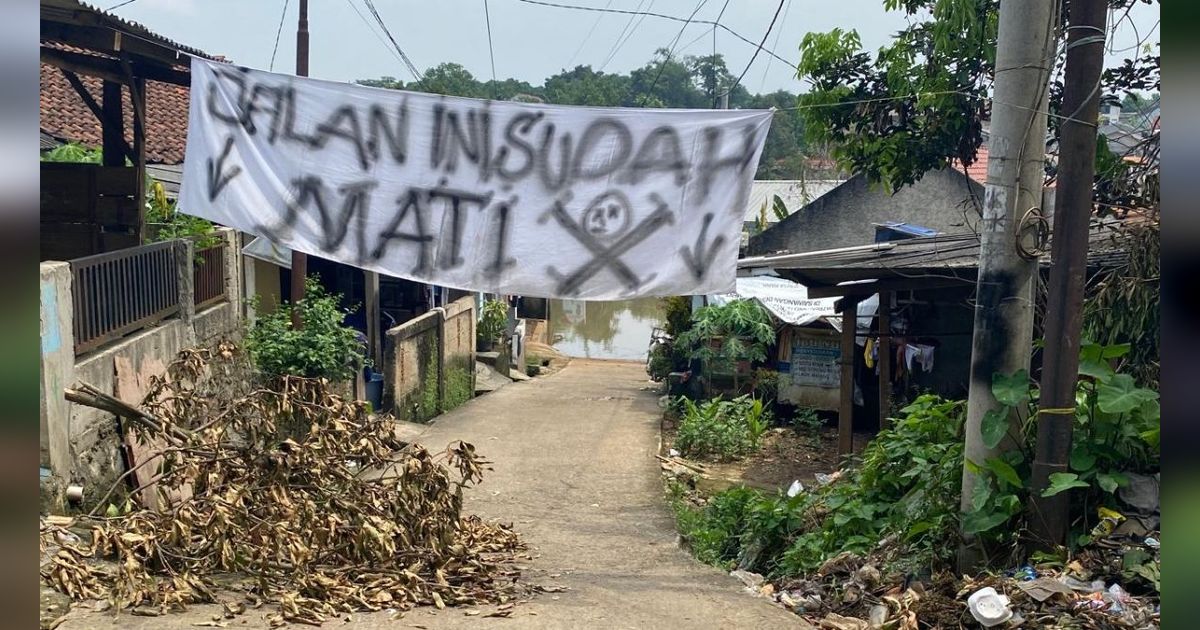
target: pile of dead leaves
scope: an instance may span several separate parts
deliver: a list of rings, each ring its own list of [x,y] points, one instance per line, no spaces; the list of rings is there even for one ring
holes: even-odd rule
[[[107,515],[89,520],[90,534],[43,522],[43,545],[57,548],[41,569],[45,582],[76,599],[106,598],[117,608],[141,607],[169,611],[190,603],[218,601],[217,577],[233,574],[247,579],[247,599],[278,604],[271,621],[317,624],[337,614],[385,609],[502,603],[511,599],[517,573],[506,560],[521,544],[511,530],[461,513],[462,488],[478,482],[487,465],[470,444],[455,442],[439,455],[398,439],[390,417],[370,414],[365,404],[332,395],[327,381],[285,377],[236,397],[214,395],[205,385],[219,362],[239,360],[237,350],[226,345],[216,353],[186,350],[152,386],[140,410],[120,409],[119,403],[86,386],[69,393],[75,401],[109,408],[135,429],[139,440],[153,447],[157,457],[136,464],[153,468],[156,473],[130,496],[139,505],[125,511],[106,503]]]

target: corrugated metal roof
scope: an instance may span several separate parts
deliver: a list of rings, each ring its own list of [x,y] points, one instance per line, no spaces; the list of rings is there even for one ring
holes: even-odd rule
[[[89,4],[76,0],[40,0],[40,10],[43,18],[56,18],[70,22],[75,17],[75,13],[81,11],[95,15],[99,22],[96,26],[103,26],[149,42],[174,49],[192,55],[214,60],[220,60],[198,49],[184,45],[153,32],[142,24],[128,20]],[[184,58],[179,64],[186,67],[189,62]]]
[[[844,180],[755,180],[752,184],[746,208],[744,221],[749,222],[755,221],[759,218],[763,203],[767,203],[766,218],[768,223],[775,223],[777,220],[771,208],[773,196],[778,195],[782,200],[790,212],[794,212],[843,183]]]
[[[907,239],[866,245],[792,254],[779,254],[744,258],[738,261],[738,268],[808,269],[914,270],[919,269],[972,269],[978,266],[979,252],[979,237],[973,233],[961,233]],[[1118,265],[1125,256],[1123,245],[1120,241],[1120,221],[1113,219],[1094,219],[1089,234],[1089,263],[1102,266]],[[1047,250],[1040,258],[1041,265],[1049,265],[1052,259]]]

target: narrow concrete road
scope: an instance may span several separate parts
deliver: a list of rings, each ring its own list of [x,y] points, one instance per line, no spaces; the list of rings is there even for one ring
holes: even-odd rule
[[[465,510],[512,523],[525,539],[534,558],[524,578],[531,583],[565,586],[566,592],[539,595],[530,603],[518,606],[510,619],[467,617],[461,609],[417,609],[394,621],[384,614],[356,615],[353,623],[331,621],[331,627],[371,629],[416,626],[430,629],[494,627],[519,628],[752,628],[811,627],[792,614],[742,592],[740,583],[719,570],[700,564],[675,545],[675,526],[664,502],[657,453],[660,411],[641,364],[576,360],[559,373],[502,388],[437,419],[419,440],[433,451],[459,438],[475,444],[479,453],[493,461],[494,471],[466,496]],[[189,628],[183,617],[203,618],[199,608],[193,613],[149,619],[121,617],[121,627]],[[64,630],[97,626],[103,616],[91,614],[63,626]],[[236,621],[230,627],[248,627]]]

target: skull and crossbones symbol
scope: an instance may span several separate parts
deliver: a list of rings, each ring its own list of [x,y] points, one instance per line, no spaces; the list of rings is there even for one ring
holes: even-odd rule
[[[652,279],[653,275],[641,278],[622,261],[621,256],[665,225],[674,223],[674,215],[659,195],[651,194],[650,199],[655,205],[654,211],[631,228],[633,217],[632,206],[625,194],[617,190],[603,192],[589,203],[578,222],[569,214],[563,200],[557,200],[549,211],[540,220],[544,222],[550,215],[581,244],[591,252],[592,258],[566,276],[551,266],[548,271],[558,282],[557,293],[561,295],[575,295],[585,282],[606,268],[612,271],[628,289],[633,290]]]

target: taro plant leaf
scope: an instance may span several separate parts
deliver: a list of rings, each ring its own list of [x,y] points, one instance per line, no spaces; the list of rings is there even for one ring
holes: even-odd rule
[[[988,531],[1004,523],[1009,520],[1010,516],[1006,513],[995,511],[987,511],[975,510],[964,515],[962,522],[962,526],[964,533],[971,534],[976,534]]]
[[[1118,358],[1129,353],[1131,349],[1131,345],[1128,343],[1123,343],[1121,344],[1116,344],[1103,347],[1101,351],[1101,358],[1108,359]]]
[[[1126,413],[1138,408],[1148,401],[1157,399],[1158,394],[1150,390],[1137,387],[1132,376],[1127,374],[1119,374],[1114,376],[1107,382],[1099,384],[1097,391],[1097,404],[1101,411],[1108,413]]]
[[[1003,439],[1009,428],[1008,409],[993,409],[986,412],[982,419],[980,428],[983,444],[988,448],[995,448]]]
[[[1106,381],[1114,375],[1114,371],[1107,362],[1099,359],[1087,358],[1082,358],[1079,363],[1078,374],[1082,376],[1088,376],[1102,382]]]
[[[991,483],[986,480],[980,479],[975,484],[972,491],[971,504],[973,511],[977,512],[983,509],[989,502],[992,497]]]
[[[1129,482],[1126,476],[1118,472],[1111,472],[1107,473],[1099,473],[1096,478],[1098,485],[1106,492],[1111,493],[1115,492],[1118,487],[1128,485]]]
[[[999,373],[992,374],[992,392],[997,401],[1007,406],[1014,407],[1020,404],[1029,397],[1029,384],[1028,373],[1024,370],[1019,370],[1010,376]]]
[[[1072,450],[1070,458],[1070,468],[1080,473],[1084,473],[1090,470],[1094,467],[1096,461],[1096,457],[1084,444],[1076,443]]]
[[[986,463],[987,468],[996,474],[997,478],[1006,483],[1016,488],[1024,488],[1023,483],[1017,471],[1003,459],[993,457],[988,459]]]
[[[1042,497],[1048,497],[1056,495],[1064,491],[1074,488],[1086,488],[1089,486],[1086,482],[1079,480],[1078,475],[1074,473],[1052,473],[1049,478],[1050,484],[1042,493]]]
[[[777,220],[781,221],[789,216],[789,212],[783,200],[777,195],[773,195],[772,210]]]

